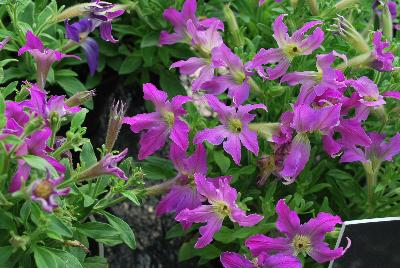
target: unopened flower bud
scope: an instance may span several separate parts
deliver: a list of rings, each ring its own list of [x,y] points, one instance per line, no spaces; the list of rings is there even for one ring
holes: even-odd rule
[[[339,35],[355,49],[361,54],[361,53],[365,53],[370,52],[370,49],[366,41],[350,22],[340,15],[337,15],[339,16],[335,19],[337,23],[338,24],[333,25],[331,30],[335,33]]]
[[[311,14],[315,16],[319,15],[319,6],[317,0],[307,0],[307,3],[309,7]]]
[[[347,8],[354,7],[354,5],[360,0],[343,0],[336,3],[335,7],[337,11],[343,10]]]
[[[392,15],[390,11],[388,3],[386,2],[383,7],[383,11],[381,17],[381,26],[383,34],[389,41],[391,41],[393,36],[393,26]]]
[[[79,92],[75,94],[64,102],[69,107],[73,107],[81,105],[92,99],[95,95],[95,90],[91,90],[89,91],[85,91]]]
[[[238,47],[242,47],[244,43],[244,41],[242,35],[241,35],[239,27],[237,23],[235,14],[233,12],[230,8],[229,5],[225,5],[223,9],[225,18],[226,18],[228,29],[229,32],[232,36],[232,40],[234,44],[234,46]]]
[[[260,187],[264,185],[269,177],[273,172],[276,169],[275,164],[275,160],[273,156],[265,155],[263,155],[259,161],[257,163],[259,170],[257,185]]]
[[[15,233],[11,232],[11,238],[9,239],[9,243],[15,248],[20,248],[25,251],[27,247],[27,246],[30,242],[30,240],[29,236],[24,235],[22,236],[16,235]]]
[[[70,7],[66,9],[60,14],[57,16],[55,20],[58,22],[64,21],[64,20],[68,19],[85,15],[88,11],[91,4],[92,3],[82,3]]]
[[[121,101],[113,101],[109,116],[108,126],[106,139],[105,146],[107,152],[111,152],[118,137],[126,111],[126,105]]]
[[[272,141],[272,137],[274,134],[279,132],[280,124],[281,123],[250,123],[249,126],[250,130],[256,131],[258,135],[259,135],[269,141]]]

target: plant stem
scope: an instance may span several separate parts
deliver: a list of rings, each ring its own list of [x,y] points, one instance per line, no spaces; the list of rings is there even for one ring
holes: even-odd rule
[[[370,205],[371,207],[374,197],[374,191],[377,183],[377,179],[379,168],[379,166],[378,166],[374,168],[373,167],[371,162],[366,162],[368,163],[364,163],[363,166],[365,171],[367,182],[367,194],[368,202]]]

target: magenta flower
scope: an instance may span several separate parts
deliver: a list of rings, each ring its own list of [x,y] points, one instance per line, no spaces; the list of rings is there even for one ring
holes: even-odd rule
[[[11,39],[11,37],[9,36],[5,38],[0,42],[0,50],[2,50]]]
[[[248,74],[245,70],[242,62],[240,58],[236,55],[224,44],[212,50],[212,63],[215,68],[222,68],[228,71],[227,74],[222,75],[213,77],[210,81],[206,82],[202,85],[202,89],[206,90],[210,94],[218,95],[228,89],[228,96],[232,98],[235,105],[239,105],[243,103],[249,96],[250,86],[248,82]]]
[[[215,18],[206,19],[199,21],[196,16],[197,4],[196,0],[186,0],[183,5],[181,12],[171,7],[165,10],[163,14],[164,18],[171,23],[174,28],[174,33],[170,34],[168,32],[164,31],[161,32],[159,42],[160,45],[170,45],[179,42],[183,41],[188,38],[187,28],[187,23],[190,19],[196,27],[200,30],[204,30],[208,28],[217,21],[217,29],[222,30],[224,29],[223,23],[219,19]]]
[[[255,69],[262,78],[272,80],[276,79],[284,75],[288,69],[293,58],[297,56],[310,54],[320,46],[324,39],[324,33],[318,26],[308,37],[304,37],[306,32],[313,27],[323,23],[320,21],[312,21],[305,24],[299,29],[295,31],[291,37],[288,34],[288,27],[283,22],[283,18],[288,14],[282,14],[273,22],[274,37],[278,44],[279,48],[262,49],[254,56],[253,60],[246,64],[246,69]],[[263,66],[270,63],[278,63],[274,68],[268,67],[266,71]]]
[[[178,172],[176,183],[166,195],[162,199],[157,206],[156,211],[157,215],[160,216],[166,213],[173,212],[178,213],[184,209],[194,209],[200,206],[204,198],[198,193],[194,183],[194,173],[203,174],[207,174],[207,166],[206,151],[203,145],[198,145],[194,153],[190,157],[186,157],[186,152],[181,150],[180,148],[173,143],[171,146],[170,154],[170,158]]]
[[[70,55],[64,54],[56,50],[48,49],[50,48],[45,48],[41,40],[30,31],[27,31],[26,36],[26,44],[18,50],[18,57],[26,52],[28,52],[32,55],[35,60],[37,67],[37,82],[39,87],[43,89],[46,82],[47,75],[51,66],[54,62],[59,61],[66,57],[70,57],[75,58],[80,60],[80,58],[74,55]]]
[[[194,179],[199,193],[208,199],[209,205],[202,205],[194,209],[184,209],[176,216],[176,220],[186,225],[196,222],[196,223],[203,222],[208,223],[199,229],[200,237],[195,245],[195,248],[202,248],[212,242],[214,234],[221,229],[223,221],[226,217],[229,217],[231,221],[236,222],[241,226],[252,226],[260,222],[263,218],[262,216],[255,214],[246,215],[244,211],[236,204],[237,194],[236,190],[229,185],[229,180],[225,178],[218,181],[218,185],[214,185],[212,182],[208,181],[204,175],[200,174],[195,174]]]
[[[251,260],[247,259],[246,257],[241,255],[237,253],[229,252],[225,252],[220,255],[220,260],[224,268],[300,268],[302,267],[301,263],[298,258],[291,255],[282,254],[278,254],[270,256],[262,252],[258,257]]]
[[[267,110],[266,106],[262,104],[251,104],[235,107],[231,107],[227,106],[221,102],[213,95],[206,95],[205,97],[211,107],[218,115],[219,119],[222,124],[214,128],[210,129],[207,128],[197,133],[193,141],[195,144],[199,144],[206,140],[215,146],[223,143],[223,147],[226,152],[231,155],[236,164],[240,165],[241,155],[241,143],[250,151],[254,154],[258,156],[259,147],[257,137],[257,133],[249,129],[248,124],[255,119],[255,115],[248,113],[255,109],[262,109]]]
[[[394,156],[400,153],[400,134],[398,134],[393,137],[387,143],[385,140],[385,136],[375,132],[371,132],[367,135],[371,138],[372,143],[366,146],[360,148],[355,146],[349,147],[344,149],[344,152],[341,158],[341,162],[352,162],[359,161],[363,163],[368,162],[373,162],[374,166],[378,166],[384,161],[391,161]]]
[[[326,90],[331,89],[337,89],[346,86],[343,80],[342,81],[343,75],[339,70],[332,68],[332,65],[336,57],[339,57],[345,61],[348,61],[345,55],[337,53],[336,51],[333,51],[328,54],[317,55],[317,72],[313,71],[297,72],[290,73],[285,75],[281,78],[281,82],[287,82],[291,86],[301,84],[301,89],[300,94],[298,98],[298,103],[310,104],[310,99],[313,99],[317,96],[321,96]]]
[[[373,41],[374,50],[372,53],[373,59],[370,65],[373,69],[383,72],[389,71],[393,71],[395,68],[393,67],[394,55],[393,53],[389,52],[385,52],[385,49],[391,45],[388,41],[383,42],[381,41],[382,37],[382,33],[379,31],[374,32]]]
[[[22,156],[29,155],[33,155],[38,156],[44,159],[52,165],[58,172],[63,174],[66,170],[64,166],[55,159],[47,154],[47,141],[51,135],[51,131],[48,127],[35,132],[28,137],[24,139],[23,143],[18,146],[15,151],[15,154],[18,159],[18,165],[17,170],[15,174],[12,179],[11,183],[8,190],[10,192],[15,192],[19,190],[22,186],[22,182],[27,180],[29,176],[31,168],[22,158]]]
[[[36,180],[31,184],[29,188],[31,193],[31,199],[40,203],[43,209],[48,212],[52,212],[58,206],[55,199],[59,196],[64,196],[68,195],[71,189],[67,188],[57,190],[57,186],[65,179],[63,175],[57,178],[52,178],[50,173],[51,172],[47,171],[47,175],[45,179],[40,179]]]
[[[29,119],[29,115],[24,111],[22,105],[21,107],[20,103],[10,101],[6,101],[6,105],[5,114],[7,120],[4,130],[3,128],[3,132],[16,135],[19,136],[23,134],[25,124],[28,123]]]
[[[60,117],[63,117],[67,115],[75,113],[80,111],[80,106],[70,107],[65,104],[65,96],[51,96],[48,100],[45,92],[40,89],[36,84],[32,84],[30,88],[28,89],[30,93],[31,99],[23,102],[21,104],[22,107],[29,107],[31,111],[42,117],[48,121],[51,119],[52,114],[56,114]]]
[[[159,90],[151,83],[143,84],[144,98],[146,100],[152,101],[157,111],[145,114],[141,114],[131,117],[124,117],[124,124],[129,124],[131,129],[135,134],[147,129],[147,131],[143,133],[139,141],[140,147],[138,158],[141,160],[149,156],[164,146],[168,135],[173,142],[183,150],[186,151],[189,143],[188,139],[189,127],[187,123],[179,118],[186,113],[182,106],[182,105],[190,100],[190,98],[185,96],[176,96],[172,98],[171,102],[167,100],[168,95],[164,92]]]
[[[350,244],[350,239],[347,248],[343,249],[342,247],[332,250],[330,249],[328,244],[324,241],[326,233],[333,231],[336,224],[342,223],[340,216],[334,216],[328,213],[320,212],[317,217],[310,220],[304,224],[300,224],[300,219],[295,211],[291,211],[282,198],[276,205],[276,210],[278,217],[276,224],[279,231],[285,234],[286,237],[282,237],[272,238],[261,234],[250,237],[246,241],[246,245],[252,252],[256,256],[263,253],[282,253],[297,256],[300,254],[306,254],[310,256],[319,263],[322,263],[336,259],[343,256]]]
[[[358,96],[359,102],[363,105],[370,107],[375,107],[380,106],[386,103],[382,96],[379,94],[379,90],[377,86],[373,81],[368,78],[364,76],[356,80],[348,80],[348,84],[352,86],[355,90]]]
[[[200,51],[203,57],[192,57],[187,60],[181,60],[172,64],[170,68],[179,68],[181,74],[187,75],[191,75],[199,71],[199,76],[192,83],[192,87],[193,91],[199,90],[203,83],[210,80],[214,75],[214,68],[210,62],[209,58],[212,50],[217,47],[218,47],[223,43],[222,38],[218,31],[218,22],[213,22],[208,29],[204,30],[198,30],[194,24],[192,20],[188,20],[187,25],[187,30],[192,39],[192,45],[196,50]]]

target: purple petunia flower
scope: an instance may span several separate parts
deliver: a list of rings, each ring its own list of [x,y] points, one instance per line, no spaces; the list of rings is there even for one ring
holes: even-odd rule
[[[250,86],[248,82],[248,73],[245,71],[244,66],[240,58],[236,55],[224,44],[212,50],[212,63],[215,68],[223,68],[228,71],[226,74],[218,76],[213,77],[210,81],[206,82],[202,85],[202,89],[206,90],[208,93],[218,95],[228,89],[228,96],[232,98],[235,105],[240,105],[248,98],[250,90]]]
[[[281,82],[287,82],[291,86],[298,84],[302,85],[298,99],[298,103],[309,104],[318,96],[320,96],[325,93],[327,89],[335,90],[346,86],[343,80],[343,73],[340,71],[331,67],[336,57],[340,57],[342,59],[346,62],[347,60],[346,56],[342,54],[337,53],[335,50],[327,54],[317,55],[317,61],[316,65],[319,72],[312,71],[300,72],[295,72],[284,75],[281,79]]]
[[[306,32],[313,27],[323,23],[320,21],[313,21],[306,23],[299,29],[295,31],[291,37],[288,34],[288,27],[283,22],[283,18],[288,14],[282,14],[273,22],[274,37],[278,44],[279,48],[261,49],[254,57],[251,61],[246,64],[246,69],[255,69],[262,78],[272,80],[276,79],[284,75],[288,69],[290,64],[294,57],[301,55],[309,55],[320,46],[324,39],[324,33],[318,26],[308,37],[304,37]],[[266,71],[263,66],[270,63],[278,63],[274,68],[268,67]]]
[[[383,42],[381,41],[382,37],[382,32],[378,31],[374,33],[373,40],[374,51],[372,52],[372,56],[373,58],[370,64],[371,68],[383,72],[389,71],[393,71],[395,69],[393,65],[394,58],[395,58],[393,53],[384,51],[384,50],[391,45],[388,41]]]
[[[86,18],[81,20],[70,25],[66,19],[65,23],[66,33],[66,37],[71,40],[80,44],[86,56],[89,67],[90,73],[93,76],[98,66],[99,48],[97,42],[92,38],[86,36],[95,29],[92,20]]]
[[[227,106],[221,102],[213,95],[206,95],[205,97],[211,107],[218,115],[219,120],[223,124],[211,129],[205,129],[197,133],[193,141],[195,144],[199,144],[206,140],[215,146],[223,143],[223,147],[226,152],[231,155],[236,164],[240,165],[241,155],[241,143],[250,151],[254,154],[258,156],[259,149],[257,137],[257,133],[249,129],[248,125],[255,117],[255,115],[248,113],[255,109],[262,109],[267,110],[266,106],[262,104],[251,104],[235,107],[231,107]]]
[[[170,150],[170,158],[178,172],[176,183],[166,195],[162,199],[157,206],[156,211],[157,215],[160,216],[166,213],[173,212],[178,213],[184,209],[193,209],[199,207],[204,199],[197,191],[194,182],[194,173],[203,174],[207,174],[206,151],[203,145],[198,145],[195,151],[191,156],[186,158],[186,152],[173,143]]]
[[[201,30],[205,30],[213,24],[217,23],[217,30],[224,30],[224,25],[220,20],[216,18],[212,18],[206,19],[199,21],[196,16],[197,4],[196,0],[186,0],[183,5],[181,12],[171,7],[165,10],[163,14],[164,18],[172,24],[174,28],[174,33],[170,34],[168,32],[164,31],[161,32],[159,42],[160,45],[169,45],[186,40],[189,38],[187,31],[187,23],[190,19],[197,29]]]
[[[188,138],[189,128],[188,124],[179,118],[187,112],[183,109],[182,105],[190,100],[190,98],[185,96],[176,96],[172,98],[171,102],[167,100],[168,95],[164,92],[159,90],[151,83],[143,84],[144,98],[146,100],[152,101],[157,111],[145,114],[141,114],[131,117],[124,117],[124,124],[129,124],[131,129],[135,134],[147,129],[147,131],[143,133],[140,139],[140,148],[138,158],[141,160],[149,156],[164,146],[168,135],[173,142],[183,150],[186,151],[188,147],[189,142]]]
[[[192,46],[197,50],[201,52],[202,57],[192,57],[187,60],[181,60],[172,64],[170,68],[180,68],[180,74],[191,75],[199,71],[199,76],[192,83],[192,87],[193,91],[199,90],[203,83],[210,80],[214,75],[214,68],[210,61],[210,56],[211,52],[214,48],[218,47],[223,43],[222,38],[218,31],[218,22],[213,22],[208,29],[204,30],[198,30],[192,21],[193,20],[188,20],[187,25],[187,30],[192,39]]]
[[[56,50],[48,49],[50,48],[45,48],[41,40],[30,31],[27,31],[26,36],[26,44],[18,50],[18,57],[28,51],[34,58],[36,62],[37,68],[37,82],[40,88],[43,89],[45,85],[46,81],[47,75],[51,66],[54,62],[59,61],[66,57],[70,57],[75,58],[80,60],[80,58],[74,55],[70,55],[64,54]]]
[[[400,153],[400,133],[391,138],[389,142],[385,142],[385,136],[375,132],[371,132],[367,135],[371,138],[372,143],[368,145],[361,148],[354,146],[346,148],[341,158],[341,162],[352,162],[359,161],[363,163],[368,162],[373,162],[374,166],[378,166],[384,161],[391,161],[394,156]]]
[[[22,186],[22,182],[27,180],[29,176],[31,168],[28,164],[22,157],[28,155],[33,155],[38,156],[44,159],[49,163],[60,173],[65,173],[66,170],[64,166],[55,159],[47,154],[47,141],[51,135],[51,131],[48,127],[35,132],[28,137],[24,139],[23,143],[18,146],[15,151],[15,154],[18,159],[18,165],[17,170],[15,174],[12,179],[11,183],[8,190],[10,192],[15,192],[19,190]]]
[[[379,94],[379,90],[377,85],[371,80],[364,76],[356,80],[348,80],[347,83],[352,86],[355,90],[358,98],[358,101],[363,105],[370,107],[375,107],[380,106],[386,103],[382,95]]]
[[[195,245],[195,248],[202,248],[212,242],[214,233],[221,229],[223,221],[226,217],[229,217],[231,221],[236,222],[241,226],[253,226],[262,220],[262,216],[255,214],[246,215],[244,211],[236,204],[237,194],[236,190],[229,185],[229,180],[225,178],[218,181],[218,185],[216,185],[206,179],[205,175],[199,174],[195,174],[194,179],[199,193],[208,199],[209,205],[202,205],[194,209],[184,209],[176,216],[176,220],[186,225],[193,223],[205,222],[207,224],[199,228],[200,237]]]
[[[237,253],[229,252],[225,252],[220,255],[220,260],[224,268],[300,268],[302,267],[301,263],[297,257],[291,255],[283,254],[282,253],[270,256],[264,253],[262,253],[258,256],[252,260],[247,259],[246,257],[241,255]]]
[[[68,195],[71,189],[70,188],[66,188],[58,190],[56,189],[59,184],[65,179],[63,175],[57,178],[52,178],[52,177],[49,171],[47,171],[47,175],[45,179],[40,179],[36,180],[31,184],[29,188],[31,193],[31,199],[40,203],[43,209],[48,212],[52,212],[56,208],[58,207],[57,202],[56,204],[55,198],[59,196],[64,196]]]
[[[291,211],[282,198],[276,205],[276,210],[278,217],[276,224],[279,231],[285,234],[286,237],[281,237],[273,238],[259,234],[248,238],[245,243],[248,248],[257,256],[263,253],[282,253],[297,256],[300,254],[306,254],[310,256],[319,263],[322,263],[336,259],[343,256],[350,244],[350,239],[347,248],[343,249],[342,247],[332,250],[330,249],[328,244],[324,242],[325,234],[334,230],[335,225],[342,222],[339,216],[334,216],[328,213],[320,212],[317,217],[310,220],[304,224],[300,224],[300,219],[295,211]]]
[[[52,114],[56,113],[59,117],[63,117],[67,115],[75,113],[80,111],[80,106],[70,107],[65,104],[65,96],[51,96],[48,100],[45,92],[40,89],[36,84],[31,84],[29,89],[28,89],[30,93],[31,99],[23,102],[21,104],[22,107],[29,107],[31,112],[35,113],[48,121],[51,119]]]
[[[0,50],[2,50],[7,44],[11,39],[11,37],[9,36],[5,38],[0,42]]]

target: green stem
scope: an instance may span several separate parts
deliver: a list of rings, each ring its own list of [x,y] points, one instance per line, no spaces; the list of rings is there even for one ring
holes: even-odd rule
[[[374,168],[371,162],[367,162],[363,164],[363,166],[365,171],[367,183],[367,194],[368,202],[371,208],[374,198],[374,191],[377,184],[377,179],[380,165],[376,165]]]

